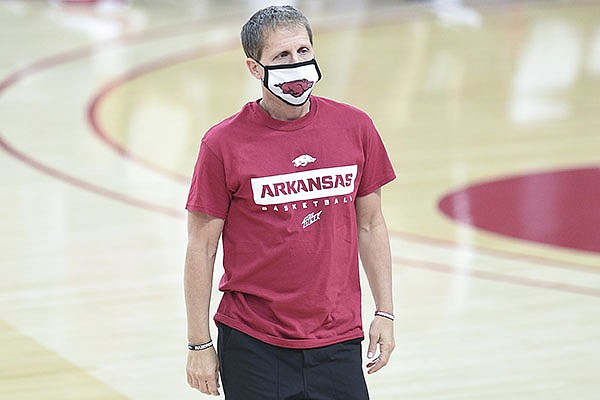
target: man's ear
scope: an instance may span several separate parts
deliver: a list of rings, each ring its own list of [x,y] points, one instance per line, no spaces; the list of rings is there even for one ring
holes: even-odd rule
[[[246,64],[251,74],[257,79],[262,81],[263,79],[263,68],[259,65],[257,61],[251,58],[246,58]]]

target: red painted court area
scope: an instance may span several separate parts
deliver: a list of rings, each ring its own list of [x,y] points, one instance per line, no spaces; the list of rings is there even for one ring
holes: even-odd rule
[[[457,221],[488,231],[524,240],[573,249],[600,253],[600,167],[543,172],[512,177],[476,184],[453,192],[443,197],[438,204],[442,212]]]

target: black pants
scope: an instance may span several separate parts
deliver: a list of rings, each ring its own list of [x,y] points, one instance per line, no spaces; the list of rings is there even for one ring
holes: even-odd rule
[[[230,327],[219,324],[218,349],[222,385],[227,400],[368,400],[369,398],[362,367],[361,339],[354,340],[324,347],[304,350],[281,348],[264,343]]]

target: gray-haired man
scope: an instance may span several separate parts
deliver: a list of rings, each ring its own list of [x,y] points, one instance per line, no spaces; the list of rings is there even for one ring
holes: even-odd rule
[[[368,373],[373,373],[386,365],[394,348],[391,261],[388,234],[381,210],[380,188],[396,177],[378,132],[367,114],[353,107],[310,94],[322,75],[314,55],[311,30],[304,14],[290,6],[264,8],[252,16],[242,29],[242,42],[249,72],[262,82],[263,98],[245,105],[240,112],[211,128],[203,137],[187,203],[189,236],[185,272],[189,349],[187,372],[189,385],[206,394],[219,395],[219,372],[227,400],[310,399],[360,400],[369,399],[362,368],[361,342],[363,338],[358,260],[360,254],[377,309],[369,330]],[[223,236],[223,264],[225,271],[219,287],[223,294],[215,319],[219,329],[218,358],[209,334],[209,307],[213,269],[218,239]]]

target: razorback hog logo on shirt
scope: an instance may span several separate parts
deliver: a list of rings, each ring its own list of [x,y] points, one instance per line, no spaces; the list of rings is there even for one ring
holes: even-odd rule
[[[305,154],[298,157],[292,161],[293,165],[296,167],[304,167],[306,166],[310,163],[316,162],[316,158],[313,157],[307,154]]]
[[[284,94],[288,94],[296,98],[302,96],[308,89],[312,88],[314,82],[304,79],[306,78],[298,80],[276,84],[273,86],[280,88]]]

